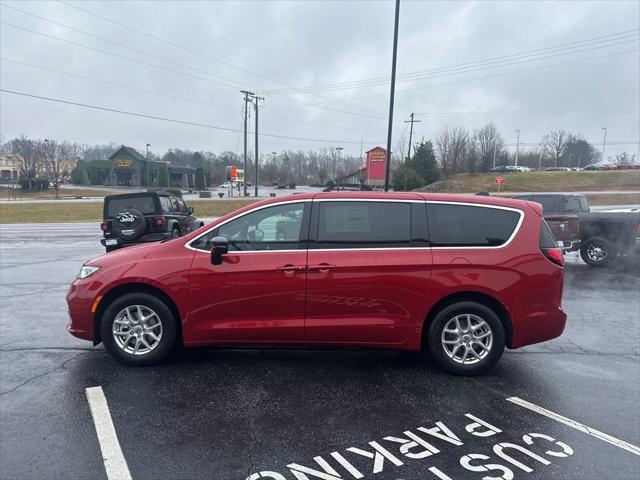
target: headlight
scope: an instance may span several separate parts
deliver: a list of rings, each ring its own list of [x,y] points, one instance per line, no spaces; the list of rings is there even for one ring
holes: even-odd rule
[[[82,279],[89,277],[91,275],[100,269],[101,268],[97,266],[87,265],[83,265],[81,268],[77,278]]]

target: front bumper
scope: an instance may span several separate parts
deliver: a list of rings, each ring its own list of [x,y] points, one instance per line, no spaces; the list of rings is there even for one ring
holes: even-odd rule
[[[66,328],[69,333],[76,337],[86,340],[94,341],[93,315],[91,309],[96,297],[96,292],[93,286],[93,282],[81,282],[76,279],[71,285],[66,297],[68,307],[69,321]]]

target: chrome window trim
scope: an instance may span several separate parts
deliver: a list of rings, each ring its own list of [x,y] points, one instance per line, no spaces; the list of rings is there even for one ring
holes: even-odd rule
[[[299,200],[294,200],[270,203],[253,208],[240,214],[234,216],[224,221],[213,226],[202,233],[185,244],[185,248],[198,252],[210,253],[209,251],[195,248],[190,245],[213,230],[228,223],[229,222],[259,210],[266,208],[290,204],[311,202],[313,199],[301,199]],[[242,253],[267,252],[294,252],[301,251],[297,249],[295,250],[259,250],[245,251]],[[233,252],[234,254],[240,252]]]
[[[379,198],[311,198],[305,199],[276,202],[256,207],[217,224],[191,240],[185,244],[185,248],[195,251],[209,254],[209,251],[193,248],[191,244],[214,229],[219,227],[231,221],[258,210],[270,207],[295,203],[316,202],[353,201],[369,201],[403,203],[416,203],[458,205],[511,211],[519,214],[519,219],[511,235],[504,244],[497,246],[445,246],[435,247],[359,248],[305,249],[310,252],[353,251],[377,251],[400,250],[479,250],[493,250],[505,248],[511,243],[521,228],[525,214],[523,210],[517,208],[469,202],[441,200],[386,199]],[[300,252],[304,250],[282,249],[284,250],[257,250],[228,252],[232,254]]]

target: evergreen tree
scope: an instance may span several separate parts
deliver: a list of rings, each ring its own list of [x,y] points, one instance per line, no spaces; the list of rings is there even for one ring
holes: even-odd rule
[[[406,166],[410,168],[422,178],[425,184],[430,184],[436,181],[440,178],[440,171],[436,159],[432,143],[431,141],[422,141],[416,145],[412,158],[406,162]]]

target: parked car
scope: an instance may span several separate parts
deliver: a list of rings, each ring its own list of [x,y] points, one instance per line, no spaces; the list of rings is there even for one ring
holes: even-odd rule
[[[528,167],[522,166],[521,166],[512,165],[504,167],[506,172],[528,172],[532,171],[532,169]]]
[[[587,199],[584,195],[571,193],[528,193],[515,196],[512,198],[540,203],[543,207],[543,216],[554,234],[555,238],[561,243],[564,250],[569,251],[577,251],[580,247],[580,237],[579,214],[587,213],[590,211]]]
[[[166,192],[144,192],[107,196],[104,200],[101,228],[104,237],[101,242],[108,252],[124,247],[140,243],[155,242],[183,236],[202,226],[203,222],[196,220],[193,216],[193,208],[187,207],[182,197]]]
[[[564,330],[566,316],[561,307],[563,280],[563,257],[537,203],[484,196],[410,193],[346,193],[292,195],[249,205],[175,241],[124,249],[84,263],[67,296],[70,315],[69,332],[77,337],[104,344],[107,351],[118,360],[128,365],[148,365],[162,360],[178,342],[186,347],[207,345],[312,346],[387,348],[427,352],[440,367],[455,374],[474,375],[485,371],[498,361],[505,347],[516,348],[558,337]]]
[[[603,267],[608,265],[618,257],[626,257],[633,256],[636,260],[640,255],[640,212],[631,210],[624,212],[596,212],[588,214],[580,215],[580,238],[581,242],[580,255],[584,262],[593,267]]]
[[[505,166],[497,166],[490,169],[490,172],[497,173],[505,173],[511,171]]]

